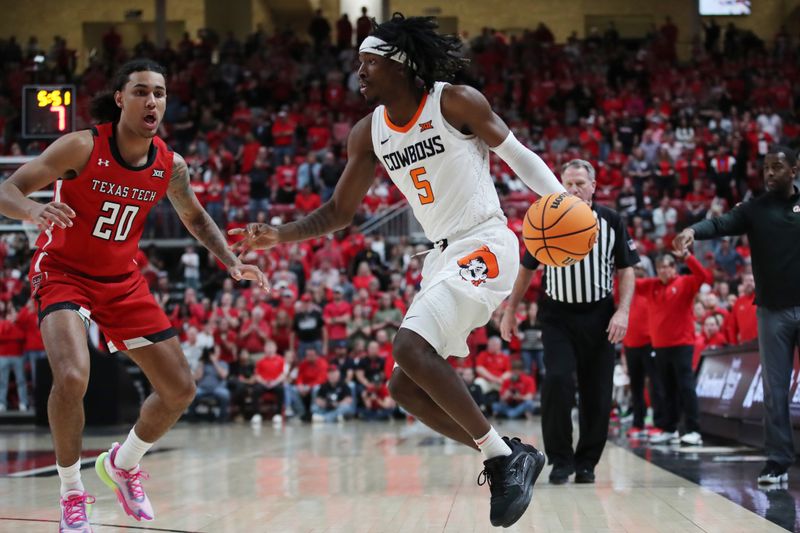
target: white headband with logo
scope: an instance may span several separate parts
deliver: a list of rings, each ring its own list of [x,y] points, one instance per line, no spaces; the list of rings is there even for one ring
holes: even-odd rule
[[[359,53],[369,53],[382,56],[405,65],[407,57],[406,53],[396,47],[377,37],[371,35],[365,38],[359,48]],[[413,61],[409,61],[411,68],[416,71],[416,66]]]

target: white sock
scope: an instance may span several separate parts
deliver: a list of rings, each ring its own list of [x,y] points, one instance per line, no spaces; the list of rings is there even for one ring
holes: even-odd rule
[[[60,493],[62,497],[69,491],[74,490],[84,491],[85,490],[81,480],[80,467],[81,469],[81,461],[80,460],[71,466],[63,467],[57,464],[57,469],[61,484],[60,489]]]
[[[142,440],[135,434],[135,427],[131,429],[127,438],[118,450],[114,460],[114,466],[125,470],[129,470],[137,466],[147,451],[152,447],[154,443],[148,443]]]
[[[485,460],[500,456],[506,456],[511,455],[512,451],[506,443],[502,439],[492,426],[487,434],[474,441],[479,448]]]

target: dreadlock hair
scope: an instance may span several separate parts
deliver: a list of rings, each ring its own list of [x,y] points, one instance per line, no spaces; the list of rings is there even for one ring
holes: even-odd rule
[[[469,61],[458,55],[462,45],[460,39],[455,35],[446,35],[437,33],[438,24],[435,17],[407,17],[396,11],[390,20],[379,24],[372,18],[372,34],[388,43],[396,48],[393,53],[388,54],[390,57],[401,51],[406,54],[405,64],[414,74],[422,80],[424,89],[430,91],[436,81],[451,81],[460,70],[465,68]]]
[[[135,72],[150,71],[166,76],[166,69],[158,63],[149,59],[134,59],[124,64],[118,69],[113,78],[110,86],[110,90],[99,93],[92,99],[90,106],[90,113],[93,118],[99,122],[118,122],[121,114],[121,110],[117,105],[113,95],[117,91],[121,91],[129,80],[130,75]]]

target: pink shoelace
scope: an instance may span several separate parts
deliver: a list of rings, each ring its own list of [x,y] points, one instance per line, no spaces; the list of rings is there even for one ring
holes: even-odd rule
[[[85,493],[72,496],[67,499],[62,499],[65,519],[68,525],[71,526],[88,521],[85,504],[95,504],[95,498]]]
[[[130,497],[136,501],[142,500],[144,497],[144,491],[140,480],[145,480],[149,478],[149,475],[144,471],[140,469],[134,471],[136,472],[119,469],[121,475],[126,480],[126,484]]]

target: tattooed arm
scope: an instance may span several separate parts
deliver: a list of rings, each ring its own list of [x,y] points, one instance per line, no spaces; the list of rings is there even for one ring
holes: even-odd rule
[[[231,276],[237,280],[246,279],[256,281],[259,286],[267,288],[267,282],[265,276],[257,267],[250,265],[244,265],[228,247],[225,237],[213,220],[200,204],[191,188],[188,169],[184,159],[176,152],[174,159],[172,174],[167,194],[180,219],[193,236],[219,259],[227,268]]]
[[[277,227],[264,224],[251,223],[245,228],[230,230],[231,235],[244,235],[245,239],[233,246],[238,251],[245,252],[251,249],[269,248],[279,243],[299,241],[328,234],[349,225],[368,190],[374,180],[376,160],[372,144],[371,131],[371,114],[361,119],[355,126],[348,137],[348,161],[330,200],[308,215],[294,222]]]

